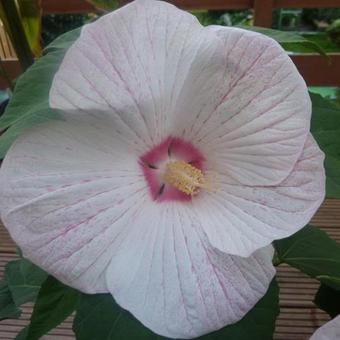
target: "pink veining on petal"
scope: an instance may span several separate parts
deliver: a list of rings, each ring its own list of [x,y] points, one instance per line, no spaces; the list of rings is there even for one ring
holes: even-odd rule
[[[204,157],[200,151],[190,143],[180,138],[170,136],[162,142],[140,157],[139,161],[146,181],[149,187],[149,190],[153,200],[160,202],[169,201],[191,201],[191,196],[184,193],[175,188],[164,183],[162,179],[162,170],[166,162],[172,160],[182,160],[193,165],[197,168],[203,170]]]

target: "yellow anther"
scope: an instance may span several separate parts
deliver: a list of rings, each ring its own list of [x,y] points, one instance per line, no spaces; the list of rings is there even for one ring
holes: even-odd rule
[[[188,195],[194,195],[198,193],[200,187],[207,187],[207,183],[205,178],[201,170],[184,161],[180,160],[178,161],[171,161],[167,163],[163,177],[165,183],[169,184]]]

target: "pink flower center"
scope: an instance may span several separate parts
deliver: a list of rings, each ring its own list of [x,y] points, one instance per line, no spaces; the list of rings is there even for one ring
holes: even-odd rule
[[[199,192],[199,188],[204,186],[205,180],[202,169],[204,158],[200,151],[190,143],[175,137],[168,137],[166,140],[154,147],[149,151],[140,157],[140,164],[151,195],[153,200],[161,202],[174,200],[181,201],[186,201],[191,200],[193,195],[195,195]]]

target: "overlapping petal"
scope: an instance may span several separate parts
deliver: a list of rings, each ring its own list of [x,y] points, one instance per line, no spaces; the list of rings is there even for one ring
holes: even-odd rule
[[[22,250],[24,255],[62,281],[83,291],[92,293],[106,291],[104,272],[113,255],[112,248],[118,235],[122,235],[133,221],[135,212],[141,210],[145,200],[149,198],[144,179],[134,155],[138,151],[115,134],[111,119],[92,119],[84,116],[84,120],[76,120],[64,122],[53,122],[36,128],[20,137],[8,153],[2,167],[0,179],[1,191],[0,209],[2,219],[13,238]]]
[[[99,19],[94,23],[84,26],[80,37],[67,52],[62,64],[54,79],[50,93],[50,103],[52,107],[68,111],[88,111],[95,110],[109,113],[135,132],[133,139],[150,147],[156,145],[171,134],[170,128],[173,124],[174,113],[186,114],[187,112],[178,112],[177,100],[185,87],[187,95],[192,98],[207,91],[214,93],[211,87],[214,83],[224,62],[222,41],[213,33],[203,28],[195,17],[165,2],[142,0],[138,0]],[[211,79],[201,75],[202,70],[211,75]],[[199,99],[200,103],[204,103],[204,99]]]
[[[275,41],[260,34],[234,28],[203,28],[193,16],[177,9],[172,5],[157,1],[138,0],[83,28],[81,36],[67,53],[51,87],[50,103],[53,107],[78,112],[96,110],[112,114],[121,125],[130,130],[133,139],[150,147],[155,146],[170,135],[186,138],[201,148],[212,159],[221,158],[225,160],[224,171],[241,183],[248,185],[274,185],[280,183],[291,171],[301,152],[308,132],[311,108],[306,86],[289,57]]]
[[[134,156],[135,149],[121,140],[118,134],[112,133],[112,123],[110,119],[97,120],[87,117],[84,121],[79,119],[52,123],[37,127],[21,136],[8,153],[1,172],[1,216],[13,238],[20,246],[25,256],[65,283],[88,293],[94,293],[110,291],[119,304],[130,311],[147,326],[157,333],[168,336],[187,338],[198,336],[237,321],[244,316],[265,293],[274,274],[271,248],[260,250],[247,259],[226,255],[210,246],[200,221],[196,218],[190,204],[179,202],[161,204],[151,200],[144,179]]]
[[[186,136],[207,155],[207,163],[215,163],[216,167],[240,183],[247,185],[277,185],[290,173],[302,150],[309,129],[311,109],[311,104],[305,83],[285,51],[273,40],[263,35],[241,29],[216,26],[211,28],[224,42],[224,50],[225,66],[221,71],[224,75],[224,82],[222,86],[215,86],[221,95],[212,111],[201,110],[199,114],[193,112],[191,116],[191,127]],[[181,124],[180,118],[177,124]]]
[[[211,246],[203,232],[199,221],[188,207],[180,202],[157,205],[151,202],[144,206],[143,212],[136,220],[129,235],[124,241],[108,268],[107,275],[107,285],[115,300],[124,308],[129,310],[145,325],[157,333],[172,338],[193,338],[221,328],[242,318],[266,292],[275,271],[271,262],[273,251],[271,247],[257,251],[251,257],[246,259],[221,253]]]
[[[220,250],[229,253],[244,256],[248,256],[257,249],[271,243],[273,240],[286,237],[294,233],[308,223],[324,199],[325,189],[325,175],[323,165],[324,155],[310,134],[306,142],[303,152],[290,175],[277,186],[244,186],[232,180],[228,175],[220,172],[217,176],[216,191],[206,192],[192,203],[196,213],[202,223],[211,243]]]

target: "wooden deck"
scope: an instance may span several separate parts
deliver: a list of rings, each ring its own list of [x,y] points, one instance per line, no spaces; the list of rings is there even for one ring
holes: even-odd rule
[[[312,301],[315,293],[318,287],[318,282],[286,265],[278,267],[278,280],[280,287],[280,305],[281,311],[277,323],[274,339],[279,340],[307,340],[314,331],[329,319],[328,315],[314,306]],[[320,227],[336,240],[340,243],[340,200],[326,200],[312,220],[314,224]],[[33,305],[28,304],[23,307],[23,313],[20,319],[16,320],[5,320],[0,322],[0,339],[5,340],[14,339],[16,335],[28,322]],[[5,264],[9,261],[16,258],[14,245],[3,226],[0,226],[0,277],[2,277]],[[75,338],[72,332],[72,318],[69,318],[56,329],[43,339],[46,340],[71,340]]]

